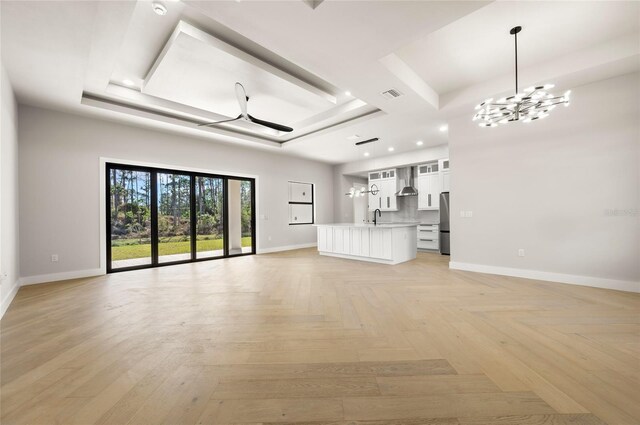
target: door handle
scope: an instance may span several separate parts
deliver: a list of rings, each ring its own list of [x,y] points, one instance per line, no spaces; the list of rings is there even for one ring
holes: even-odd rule
[[[387,208],[390,208],[390,197],[387,197]]]
[[[428,206],[431,206],[431,194],[428,194]]]

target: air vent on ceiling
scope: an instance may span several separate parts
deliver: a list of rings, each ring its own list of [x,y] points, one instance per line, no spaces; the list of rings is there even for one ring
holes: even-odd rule
[[[402,96],[402,93],[399,91],[395,89],[389,89],[389,90],[382,92],[381,95],[387,99],[393,99]]]

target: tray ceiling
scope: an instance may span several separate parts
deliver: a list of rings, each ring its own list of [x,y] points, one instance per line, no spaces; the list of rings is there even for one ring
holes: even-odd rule
[[[250,98],[248,106],[249,113],[257,117],[295,127],[300,122],[335,107],[337,102],[336,97],[278,69],[188,24],[184,22],[180,22],[147,76],[142,89],[142,93],[212,112],[220,115],[224,118],[235,118],[240,112],[234,89],[235,82],[243,84]]]
[[[239,138],[250,142],[280,144],[352,121],[367,120],[381,110],[361,100],[344,93],[318,77],[300,69],[274,53],[264,49],[257,55],[243,44],[251,44],[235,34],[181,5],[171,19],[153,22],[153,13],[145,2],[139,2],[135,8],[129,30],[123,39],[121,52],[105,89],[88,91],[83,96],[83,103],[89,105],[123,113],[153,117],[161,121],[179,122],[200,132],[228,136],[234,134]],[[243,84],[249,98],[248,111],[253,117],[293,127],[293,132],[285,133],[242,120],[208,127],[198,127],[197,124],[235,118],[241,113],[235,92],[235,82]],[[145,23],[154,24],[152,37],[140,30]],[[158,38],[168,40],[163,44],[157,44]]]

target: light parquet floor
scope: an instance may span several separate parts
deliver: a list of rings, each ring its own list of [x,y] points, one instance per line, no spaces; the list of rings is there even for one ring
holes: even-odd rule
[[[420,252],[417,260],[392,267],[320,256],[311,249],[130,272],[21,288],[1,323],[1,420],[4,425],[35,424],[157,424],[286,423],[313,424],[550,425],[640,425],[640,295],[631,293],[448,270],[448,257]]]

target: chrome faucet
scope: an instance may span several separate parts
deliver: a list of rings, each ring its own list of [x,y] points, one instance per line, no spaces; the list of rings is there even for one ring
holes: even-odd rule
[[[374,223],[374,226],[377,225],[377,214],[380,218],[381,216],[381,210],[379,209],[375,209],[374,211],[374,215],[373,219]]]

